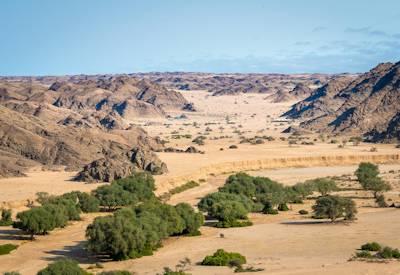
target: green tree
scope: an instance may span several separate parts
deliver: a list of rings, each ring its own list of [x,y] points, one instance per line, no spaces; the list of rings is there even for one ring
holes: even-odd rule
[[[377,198],[380,192],[387,191],[391,189],[391,186],[378,176],[379,174],[379,170],[378,166],[371,163],[367,163],[363,162],[365,163],[360,163],[358,168],[355,173],[355,174],[363,189],[372,191],[374,195],[375,198]]]
[[[1,215],[0,226],[7,226],[12,225],[12,213],[11,209],[1,209]]]
[[[79,267],[78,263],[76,261],[68,259],[63,259],[50,264],[45,268],[38,272],[37,275],[90,275],[86,271]]]
[[[143,172],[135,173],[128,177],[121,179],[115,180],[112,184],[121,186],[124,190],[129,192],[135,196],[137,201],[143,201],[153,199],[155,196],[153,192],[155,190],[154,177],[149,173]]]
[[[75,202],[81,210],[81,211],[85,213],[98,212],[99,210],[100,203],[98,199],[92,195],[84,192],[77,191],[73,191],[73,192],[66,193],[61,196],[61,197],[65,199],[69,199]]]
[[[225,224],[224,228],[225,227],[233,226],[239,218],[240,219],[247,219],[248,210],[244,207],[242,203],[235,201],[223,201],[213,205],[213,206],[208,213],[211,216],[217,219]]]
[[[204,221],[204,216],[200,213],[196,213],[192,207],[189,204],[185,203],[180,203],[175,206],[175,208],[178,214],[182,219],[184,223],[184,228],[181,233],[183,234],[192,235],[200,235],[199,228],[203,225]]]
[[[338,188],[335,181],[331,179],[325,178],[319,178],[307,181],[306,180],[306,184],[310,184],[314,185],[314,189],[319,192],[322,196],[324,196],[331,192],[339,190],[338,189]]]
[[[313,207],[314,215],[319,218],[329,218],[333,223],[337,219],[342,217],[346,220],[351,220],[355,219],[355,215],[357,212],[356,206],[353,200],[336,196],[327,195],[320,197],[316,200],[316,204]]]
[[[107,185],[98,187],[97,189],[93,191],[94,196],[98,199],[101,206],[106,207],[110,210],[114,210],[119,207],[129,205],[137,202],[137,198],[129,192],[125,190],[119,185],[115,184]]]
[[[52,215],[49,211],[42,207],[38,207],[18,213],[17,216],[18,222],[14,223],[15,227],[16,227],[30,234],[32,239],[34,239],[34,235],[42,235],[47,233],[55,228],[55,224],[54,219]]]

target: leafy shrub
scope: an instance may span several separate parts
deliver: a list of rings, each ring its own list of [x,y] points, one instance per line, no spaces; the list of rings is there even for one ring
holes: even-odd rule
[[[323,196],[318,198],[315,205],[313,207],[314,213],[316,217],[323,218],[329,218],[333,222],[338,218],[344,217],[345,220],[351,220],[355,219],[355,215],[357,212],[356,206],[353,200],[336,196],[326,195],[328,196]]]
[[[188,181],[188,182],[180,186],[174,188],[169,191],[169,194],[173,195],[179,193],[183,192],[189,189],[194,188],[200,185],[195,181]]]
[[[233,220],[231,221],[220,221],[214,225],[218,228],[223,228],[240,227],[245,227],[253,225],[253,224],[251,221],[247,220],[237,221],[239,220]]]
[[[218,249],[213,255],[206,256],[201,263],[201,265],[216,266],[228,266],[231,262],[235,262],[240,264],[241,265],[246,263],[246,258],[242,255],[238,253],[232,252],[226,252],[226,251],[222,249]]]
[[[88,273],[81,268],[79,266],[77,262],[69,259],[65,259],[63,260],[59,260],[55,262],[50,264],[45,268],[38,272],[37,275],[86,275],[90,274]]]
[[[314,187],[314,190],[318,191],[323,196],[324,196],[331,192],[339,190],[338,189],[338,188],[335,181],[331,179],[325,178],[319,178],[307,181],[306,180],[306,184],[310,185]]]
[[[388,207],[388,205],[385,200],[385,196],[382,194],[380,195],[378,195],[375,200],[378,206],[378,207],[385,208],[383,207]]]
[[[1,209],[1,215],[0,226],[7,226],[12,225],[12,213],[11,209]]]
[[[289,209],[286,203],[281,203],[280,205],[279,203],[278,210],[281,211],[289,211]]]
[[[361,258],[373,258],[373,255],[368,251],[359,251],[361,252],[356,252],[356,257]]]
[[[379,243],[375,242],[370,242],[372,243],[367,243],[361,246],[361,250],[370,251],[380,251],[381,249],[381,245]]]
[[[377,257],[385,259],[388,259],[393,258],[393,250],[395,250],[390,247],[384,247],[382,250],[377,253]]]
[[[310,213],[306,210],[302,209],[300,211],[299,209],[299,214],[304,215],[306,215]]]
[[[8,254],[12,251],[18,248],[18,246],[17,245],[9,244],[2,244],[4,245],[0,245],[0,255],[4,255]]]
[[[100,275],[131,275],[132,273],[128,271],[117,270],[115,271],[105,271],[98,274]]]
[[[12,272],[5,272],[4,275],[22,275],[20,273],[15,271],[10,271]]]

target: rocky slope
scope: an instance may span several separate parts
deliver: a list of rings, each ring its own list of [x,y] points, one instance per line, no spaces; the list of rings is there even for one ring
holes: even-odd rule
[[[302,100],[311,95],[313,89],[303,83],[298,83],[293,89],[288,91],[286,90],[280,90],[267,98],[271,100],[271,102],[277,103],[289,101],[297,101]]]
[[[313,86],[317,87],[326,82],[332,77],[331,75],[317,74],[302,74],[296,75],[274,74],[222,74],[173,72],[175,73],[154,73],[134,74],[137,76],[145,78],[173,89],[186,90],[206,90],[216,96],[221,95],[230,95],[244,93],[257,93],[274,94],[280,92],[287,93],[291,91],[300,83],[309,86]]]
[[[85,167],[76,179],[95,181],[110,181],[121,176],[125,176],[134,170],[143,170],[158,174],[167,171],[166,167],[152,151],[160,151],[164,148],[157,139],[150,138],[146,132],[130,123],[134,118],[149,116],[163,116],[169,110],[180,110],[189,104],[180,94],[148,81],[126,76],[116,77],[95,77],[58,80],[50,85],[44,85],[38,81],[0,81],[0,177],[13,176],[21,176],[27,168],[39,165],[47,167],[57,165],[76,170]],[[121,172],[121,167],[125,167]]]
[[[400,126],[400,62],[394,64],[390,63],[386,63],[380,64],[368,72],[357,77],[351,76],[343,76],[332,80],[322,87],[318,89],[310,96],[304,100],[292,106],[291,110],[284,114],[286,117],[300,119],[303,121],[300,126],[306,129],[322,132],[340,133],[351,135],[361,135],[370,140],[375,141],[387,141],[400,140],[399,130]]]

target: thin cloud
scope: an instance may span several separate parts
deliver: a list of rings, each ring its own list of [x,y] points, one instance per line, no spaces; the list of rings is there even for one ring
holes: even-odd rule
[[[389,34],[385,32],[380,30],[372,29],[370,27],[354,28],[350,27],[345,29],[345,32],[350,33],[357,33],[372,36],[377,36],[386,37],[390,36]]]
[[[322,26],[318,26],[316,27],[311,31],[314,32],[321,32],[327,30],[327,28]]]

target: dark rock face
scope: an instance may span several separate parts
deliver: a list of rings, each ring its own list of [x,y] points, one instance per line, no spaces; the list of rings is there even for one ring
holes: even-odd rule
[[[197,153],[204,154],[204,151],[199,150],[193,146],[189,146],[186,150],[179,149],[171,147],[166,148],[165,147],[164,152],[179,153]]]
[[[183,106],[182,110],[186,111],[195,112],[196,112],[196,110],[194,106],[194,103],[187,103]]]
[[[42,165],[47,167],[62,166],[69,170],[78,170],[90,163],[88,169],[95,180],[110,180],[130,173],[132,169],[149,171],[155,174],[165,172],[166,168],[151,151],[163,149],[163,145],[155,139],[151,138],[141,128],[127,124],[126,119],[142,116],[164,115],[164,110],[171,109],[181,110],[187,102],[180,94],[148,81],[126,76],[111,77],[97,76],[63,78],[59,80],[53,81],[49,88],[38,81],[12,81],[0,80],[0,177],[22,176],[27,167]],[[131,149],[137,147],[137,152]],[[118,156],[115,161],[113,155]]]
[[[154,153],[149,150],[144,150],[141,148],[137,147],[124,154],[113,154],[94,161],[84,167],[74,179],[78,181],[95,182],[111,182],[114,180],[126,177],[137,171],[146,171],[156,175],[164,173],[168,171],[166,165],[161,161],[158,158]]]
[[[304,121],[299,125],[305,129],[321,132],[334,133],[342,133],[352,135],[361,135],[368,139],[375,141],[387,141],[396,139],[399,140],[398,131],[398,118],[400,110],[400,62],[395,64],[389,63],[384,63],[379,65],[370,71],[357,77],[343,77],[332,80],[321,88],[316,90],[311,96],[296,104],[284,115],[290,118],[296,118]]]

